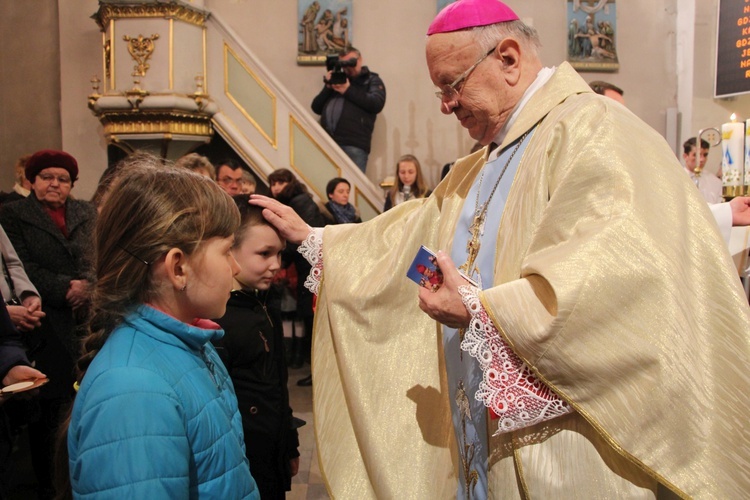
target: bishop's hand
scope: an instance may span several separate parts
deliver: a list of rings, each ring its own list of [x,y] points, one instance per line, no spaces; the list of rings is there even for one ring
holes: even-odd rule
[[[732,210],[732,218],[733,226],[745,226],[750,225],[750,197],[735,197],[729,202]]]
[[[284,239],[293,244],[300,244],[310,233],[311,229],[292,208],[266,196],[252,194],[248,203],[259,206],[264,208],[263,215],[279,232]]]
[[[419,288],[419,307],[433,319],[446,326],[454,328],[465,328],[469,326],[471,316],[464,305],[458,290],[458,286],[469,284],[459,273],[450,257],[440,250],[437,254],[437,263],[443,274],[444,281],[441,287],[434,292],[423,287]]]

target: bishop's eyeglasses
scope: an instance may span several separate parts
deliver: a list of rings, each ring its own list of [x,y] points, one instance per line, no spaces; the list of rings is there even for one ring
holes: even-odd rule
[[[442,101],[446,100],[450,102],[456,100],[460,94],[460,90],[457,90],[457,87],[466,80],[477,66],[497,49],[494,45],[487,53],[482,56],[470,67],[449,85],[443,85],[440,89],[435,92],[435,95]]]

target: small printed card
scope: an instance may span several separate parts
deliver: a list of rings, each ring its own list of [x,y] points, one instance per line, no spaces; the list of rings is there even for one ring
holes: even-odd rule
[[[437,257],[432,251],[425,247],[421,246],[407,272],[407,277],[419,285],[429,289],[434,292],[438,290],[442,284],[444,280],[443,274],[437,263]],[[477,284],[463,273],[459,271],[462,277],[475,287]]]

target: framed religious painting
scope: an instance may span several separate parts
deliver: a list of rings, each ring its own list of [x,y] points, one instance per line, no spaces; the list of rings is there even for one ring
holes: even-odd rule
[[[567,59],[574,68],[579,71],[614,72],[619,70],[619,64],[616,39],[617,26],[616,21],[616,0],[567,0],[568,42]]]
[[[325,65],[326,55],[339,53],[352,45],[352,0],[298,0],[298,47],[297,64],[302,65]]]

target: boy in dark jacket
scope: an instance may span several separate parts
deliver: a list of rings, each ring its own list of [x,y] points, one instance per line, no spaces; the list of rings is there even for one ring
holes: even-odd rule
[[[262,499],[285,499],[285,491],[291,490],[291,477],[296,475],[299,467],[298,434],[292,417],[287,386],[287,370],[283,346],[283,334],[277,308],[270,307],[269,290],[274,276],[280,268],[281,253],[286,244],[273,227],[266,222],[261,213],[263,209],[248,204],[248,194],[234,197],[241,212],[241,225],[231,252],[243,270],[235,276],[235,287],[227,304],[226,315],[217,321],[226,333],[215,345],[233,381],[242,420],[247,455],[251,472],[257,483]]]

